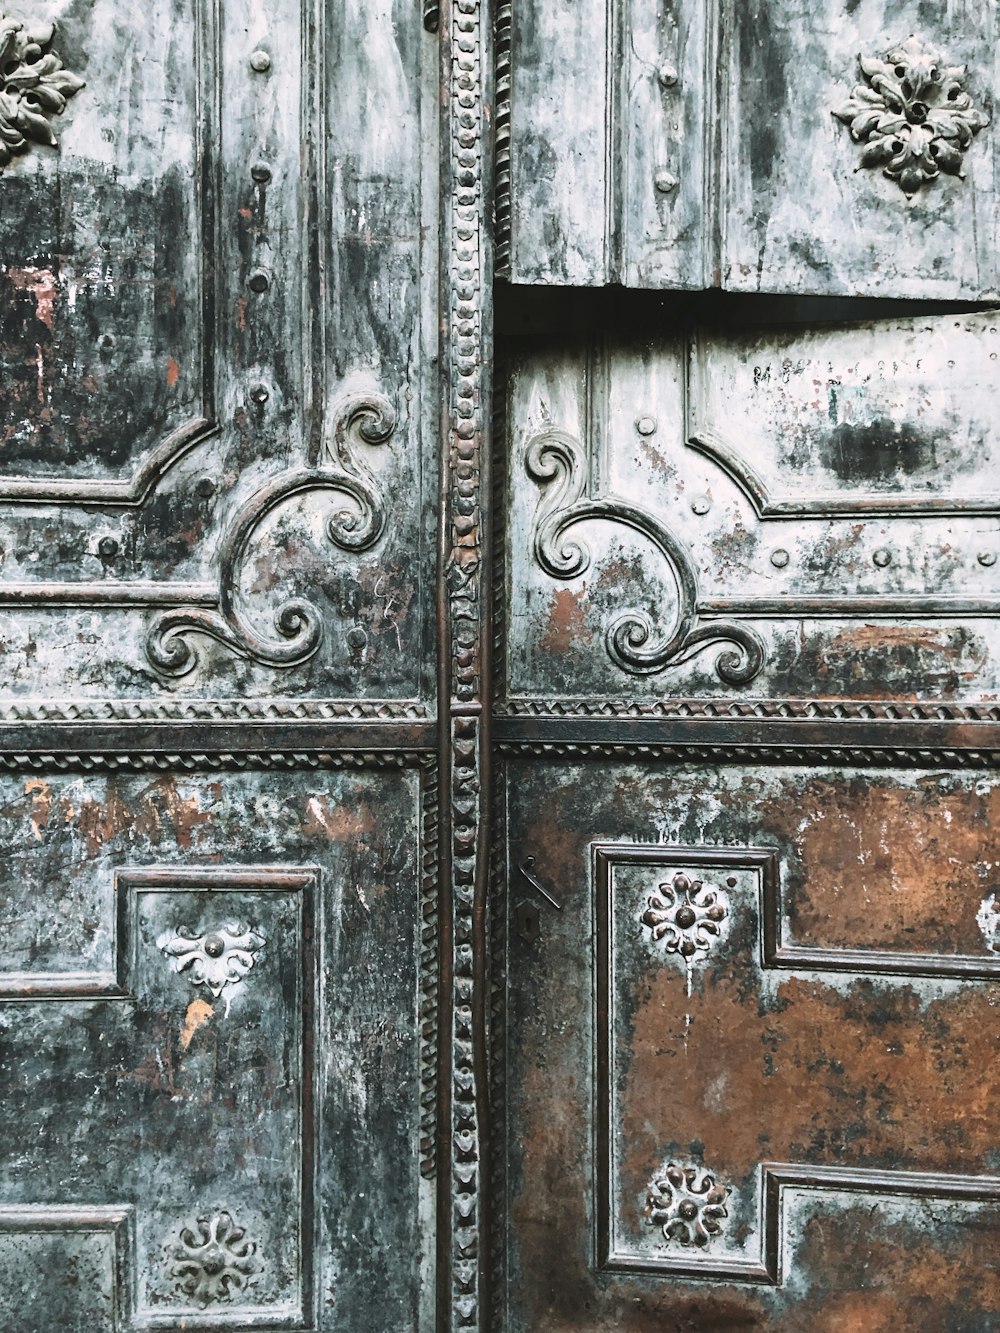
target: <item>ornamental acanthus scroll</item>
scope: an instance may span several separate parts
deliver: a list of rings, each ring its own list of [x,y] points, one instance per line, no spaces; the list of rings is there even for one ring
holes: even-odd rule
[[[16,155],[27,153],[32,145],[57,146],[51,120],[64,112],[68,100],[85,86],[84,80],[64,67],[61,57],[50,48],[56,33],[52,22],[28,22],[0,13],[0,175]]]

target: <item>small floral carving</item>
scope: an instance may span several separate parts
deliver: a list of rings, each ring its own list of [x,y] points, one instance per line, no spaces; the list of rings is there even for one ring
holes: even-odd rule
[[[728,895],[722,890],[691,878],[679,871],[670,883],[660,883],[658,893],[651,894],[647,900],[648,906],[641,919],[643,924],[650,927],[654,941],[662,941],[668,952],[678,952],[688,960],[700,952],[707,952],[721,932],[721,925],[729,915]]]
[[[230,1214],[224,1211],[211,1217],[198,1218],[194,1228],[183,1228],[180,1242],[174,1249],[175,1264],[172,1273],[180,1290],[203,1306],[216,1302],[230,1301],[234,1292],[239,1292],[257,1268],[253,1258],[256,1248],[255,1244],[246,1239],[245,1231],[236,1224]]]
[[[63,68],[61,57],[48,49],[55,35],[55,24],[49,23],[26,24],[20,20],[0,14],[0,174],[15,155],[27,152],[32,143],[55,146],[57,142],[51,124],[51,117],[62,114],[68,99],[85,86],[83,79]]]
[[[163,953],[173,959],[174,970],[180,974],[187,973],[192,985],[206,985],[216,999],[225,988],[240,983],[254,965],[256,955],[265,942],[264,937],[254,930],[245,930],[239,925],[223,925],[206,934],[198,935],[182,926],[175,935],[167,933],[159,937],[157,944]]]
[[[832,113],[850,127],[852,138],[863,145],[860,167],[883,167],[885,176],[897,182],[909,198],[942,172],[963,178],[964,155],[975,135],[988,124],[988,117],[976,107],[965,88],[966,66],[947,66],[918,38],[912,35],[884,58],[859,55],[859,65],[866,81],[855,86],[849,99]]]
[[[649,1188],[646,1211],[650,1224],[661,1229],[665,1239],[682,1245],[703,1247],[723,1230],[728,1214],[725,1204],[731,1192],[730,1187],[717,1184],[715,1177],[701,1167],[693,1165],[681,1165],[671,1162],[666,1167],[662,1176],[654,1180]]]

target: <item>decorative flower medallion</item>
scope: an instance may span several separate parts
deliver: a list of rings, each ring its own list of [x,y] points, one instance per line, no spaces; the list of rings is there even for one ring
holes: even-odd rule
[[[728,895],[721,889],[705,884],[700,880],[692,880],[682,872],[677,872],[670,883],[660,883],[658,893],[651,894],[647,900],[648,906],[641,919],[642,923],[650,928],[654,942],[663,940],[666,951],[679,953],[686,959],[692,959],[699,951],[707,953],[729,914]],[[731,877],[728,883],[732,888],[737,881]]]
[[[885,176],[896,181],[909,198],[942,172],[963,178],[964,155],[976,134],[989,123],[986,115],[975,106],[965,88],[966,66],[946,66],[920,39],[913,35],[883,58],[859,55],[859,63],[866,82],[857,84],[846,102],[834,109],[832,114],[849,126],[853,140],[863,144],[860,167],[883,167]]]
[[[48,49],[55,35],[55,25],[50,22],[28,24],[0,13],[0,174],[15,154],[27,153],[32,143],[55,146],[57,142],[50,123],[53,116],[62,114],[68,99],[85,86],[83,80],[62,66],[61,57]]]
[[[648,1192],[646,1213],[652,1226],[659,1227],[667,1241],[676,1241],[682,1245],[703,1247],[723,1230],[728,1214],[725,1204],[731,1192],[730,1187],[717,1184],[714,1176],[697,1165],[681,1165],[671,1162],[666,1167],[662,1176],[653,1181]]]
[[[177,1261],[172,1271],[178,1288],[201,1305],[231,1300],[234,1291],[240,1291],[257,1268],[253,1258],[257,1246],[245,1238],[245,1231],[236,1224],[228,1211],[197,1219],[194,1229],[184,1228],[181,1234],[181,1243],[175,1247],[174,1256]]]
[[[184,926],[174,935],[167,933],[158,937],[157,944],[163,953],[174,960],[172,965],[177,973],[187,973],[192,985],[206,985],[216,999],[225,988],[240,983],[253,966],[257,953],[266,941],[262,935],[252,930],[245,930],[239,925],[223,925],[204,935],[196,935]]]

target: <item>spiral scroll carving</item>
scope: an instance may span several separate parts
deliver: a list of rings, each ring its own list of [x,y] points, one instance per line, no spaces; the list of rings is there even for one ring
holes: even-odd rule
[[[254,537],[266,518],[296,495],[326,491],[350,501],[349,507],[337,507],[325,524],[331,544],[347,552],[361,552],[375,545],[384,533],[387,521],[385,499],[372,475],[355,451],[355,436],[368,445],[381,445],[391,437],[396,425],[395,411],[389,399],[379,394],[351,396],[336,406],[322,456],[315,466],[305,466],[280,473],[249,498],[237,512],[221,544],[219,560],[219,608],[180,607],[163,612],[154,621],[147,636],[146,653],[153,666],[164,675],[183,676],[192,671],[200,660],[192,637],[203,636],[219,642],[235,654],[267,666],[292,667],[314,655],[322,639],[322,620],[315,606],[303,598],[292,598],[274,613],[275,636],[260,632],[237,602],[236,590],[239,572]]]
[[[628,610],[616,617],[606,631],[606,650],[617,667],[632,674],[652,674],[683,663],[711,644],[732,645],[717,655],[714,668],[721,680],[730,685],[744,685],[756,678],[764,664],[764,648],[759,636],[746,626],[722,621],[698,621],[696,575],[685,548],[658,519],[641,508],[616,497],[592,498],[585,494],[587,472],[581,444],[566,432],[552,429],[534,437],[527,447],[526,468],[529,476],[543,488],[534,530],[533,552],[539,567],[553,578],[565,581],[583,575],[592,563],[587,544],[570,532],[589,521],[607,521],[628,528],[650,541],[664,561],[675,590],[673,618],[659,627],[644,610]]]

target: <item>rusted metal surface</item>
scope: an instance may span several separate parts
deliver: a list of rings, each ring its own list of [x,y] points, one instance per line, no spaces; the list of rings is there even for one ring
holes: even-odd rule
[[[409,0],[345,5],[164,0],[126,11],[104,0],[28,0],[0,30],[0,210],[0,862],[0,1108],[9,1130],[0,1153],[0,1327],[126,1333],[136,1328],[432,1329],[462,1280],[476,1293],[475,1217],[456,1271],[436,1272],[438,1170],[446,1252],[457,1192],[441,1075],[467,1111],[473,1036],[440,1050],[456,997],[438,994],[445,926],[439,919],[439,846],[454,833],[462,896],[484,826],[457,798],[438,831],[436,620],[440,449],[439,357],[463,340],[462,408],[478,396],[483,318],[442,343],[440,217],[466,167],[468,125],[453,121],[454,171],[441,169],[440,52],[455,50],[457,75],[480,101],[481,59],[468,65],[460,23],[436,41],[438,7]],[[466,603],[475,596],[477,478],[460,459],[452,496]],[[483,189],[444,259],[447,286],[482,248]],[[475,654],[456,613],[456,651],[477,698]],[[467,949],[474,891],[455,910]]]
[[[990,708],[999,687],[996,624],[1000,594],[992,457],[996,432],[991,373],[997,319],[986,315],[937,316],[817,330],[808,327],[734,335],[705,328],[684,339],[631,343],[612,336],[585,347],[544,345],[513,357],[507,404],[506,590],[509,623],[504,662],[508,711],[619,716],[661,708],[664,700],[727,700],[739,707],[774,699],[845,700],[840,717],[866,717],[860,701],[926,702],[960,717],[968,704]]]
[[[998,969],[990,901],[997,887],[991,846],[995,776],[784,764],[776,754],[768,765],[723,766],[509,760],[506,784],[510,854],[506,1029],[509,1273],[503,1326],[512,1330],[781,1328],[988,1329],[1000,1311],[989,1246],[1000,1222],[1000,1191],[992,1114]],[[542,908],[537,937],[525,939],[514,917],[527,892],[515,858],[532,856],[537,876],[557,887],[564,911]]]
[[[996,11],[991,7],[934,7],[921,1],[847,0],[817,10],[789,0],[665,0],[584,0],[568,9],[526,0],[513,6],[503,42],[510,52],[500,111],[511,132],[503,145],[500,244],[507,274],[515,283],[700,288],[718,285],[737,291],[956,298],[996,295],[998,285],[996,211],[983,203],[994,191],[999,140],[992,122],[998,76]]]
[[[47,772],[3,778],[2,1080],[5,1114],[0,1245],[6,1280],[0,1308],[25,1329],[199,1326],[208,1317],[225,1326],[337,1327],[421,1327],[427,1301],[422,1279],[429,1239],[414,1155],[423,1054],[413,997],[421,985],[421,860],[430,853],[419,772],[347,774],[329,770],[281,775],[148,773],[115,777]],[[373,1304],[367,1263],[377,1262],[385,1287]]]

